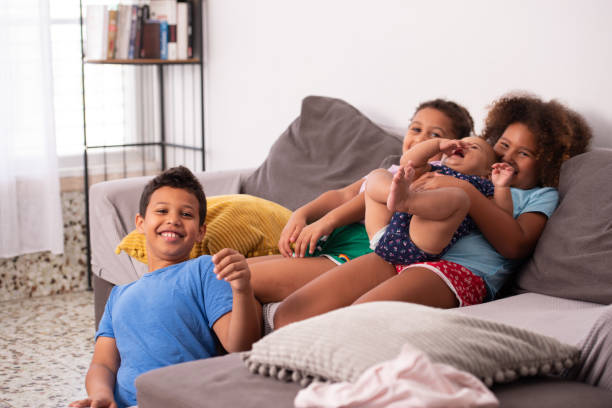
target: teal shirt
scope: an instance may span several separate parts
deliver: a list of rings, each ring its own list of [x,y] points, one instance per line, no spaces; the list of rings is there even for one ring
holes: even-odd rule
[[[467,268],[475,274],[483,278],[488,290],[488,300],[493,299],[510,275],[523,260],[512,260],[504,258],[494,249],[480,232],[478,231],[458,240],[441,259],[454,262]],[[513,203],[513,213],[514,219],[525,212],[538,212],[550,217],[558,205],[559,197],[556,189],[548,187],[538,188],[526,190],[511,188]]]

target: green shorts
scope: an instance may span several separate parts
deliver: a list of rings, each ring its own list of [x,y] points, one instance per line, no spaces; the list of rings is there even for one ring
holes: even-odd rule
[[[306,252],[306,256],[325,256],[337,264],[341,264],[349,261],[363,255],[373,252],[370,248],[370,242],[366,232],[365,227],[361,222],[352,224],[337,228],[327,237],[323,237],[318,241],[317,246],[313,254]]]

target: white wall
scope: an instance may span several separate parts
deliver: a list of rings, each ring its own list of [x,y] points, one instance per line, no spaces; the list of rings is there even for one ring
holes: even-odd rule
[[[207,170],[257,166],[266,157],[269,147],[299,113],[301,98],[311,94],[339,97],[352,104],[374,120],[395,127],[405,128],[418,102],[437,97],[454,99],[469,108],[477,125],[477,131],[481,130],[488,104],[503,93],[518,89],[531,91],[546,99],[556,98],[583,114],[589,121],[595,132],[594,146],[612,147],[612,2],[605,0],[513,0],[503,1],[481,0],[369,0],[207,0],[206,128],[207,134]]]

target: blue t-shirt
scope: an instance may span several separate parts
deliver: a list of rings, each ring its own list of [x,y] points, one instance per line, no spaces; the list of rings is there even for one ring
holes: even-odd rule
[[[115,398],[119,407],[137,405],[134,381],[138,375],[156,368],[217,355],[217,343],[212,328],[217,319],[232,310],[232,290],[228,282],[217,279],[213,271],[214,266],[210,256],[201,257],[163,268],[144,275],[138,280],[129,284],[114,287],[107,302],[96,337],[102,336],[114,338],[121,358],[115,386]]]
[[[510,260],[503,257],[493,248],[482,234],[478,230],[460,239],[443,255],[441,259],[457,263],[467,268],[475,274],[483,278],[488,289],[488,300],[493,299],[508,277],[523,260]],[[514,219],[525,212],[538,212],[550,217],[558,203],[558,193],[556,189],[548,187],[539,188],[528,190],[511,188],[513,204],[513,213]]]

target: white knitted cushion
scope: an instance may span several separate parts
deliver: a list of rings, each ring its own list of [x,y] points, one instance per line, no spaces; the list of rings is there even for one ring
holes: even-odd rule
[[[397,357],[403,344],[407,343],[427,354],[433,362],[445,363],[469,372],[480,378],[489,386],[496,382],[509,382],[521,376],[560,373],[578,361],[579,351],[576,347],[561,343],[555,339],[526,330],[449,311],[401,302],[372,302],[345,308],[289,325],[274,332],[254,344],[251,351],[243,353],[243,359],[252,372],[300,383],[305,386],[313,380],[344,381],[354,381],[370,366]]]

